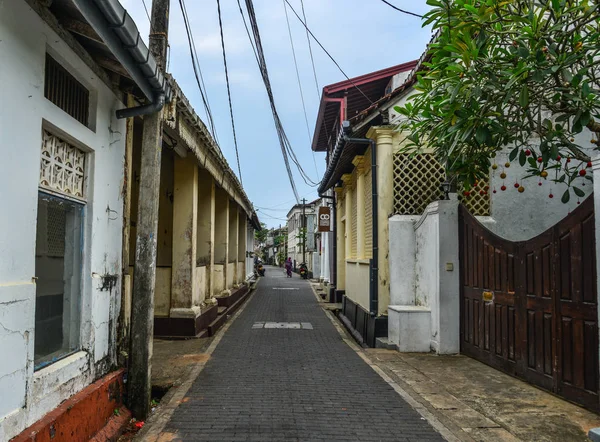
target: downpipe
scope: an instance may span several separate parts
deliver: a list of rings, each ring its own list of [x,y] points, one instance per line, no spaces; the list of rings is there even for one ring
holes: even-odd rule
[[[165,94],[161,93],[155,101],[148,104],[129,108],[120,109],[116,111],[116,115],[117,119],[121,119],[145,115],[153,114],[158,112],[164,107],[165,101]]]
[[[371,148],[372,185],[372,241],[373,245],[372,249],[372,257],[370,261],[370,284],[369,303],[371,316],[377,316],[378,312],[378,204],[377,181],[377,157],[376,152],[377,146],[376,141],[366,138],[354,138],[344,135],[344,141],[356,144],[369,144]],[[347,133],[350,129],[348,124],[343,127]]]

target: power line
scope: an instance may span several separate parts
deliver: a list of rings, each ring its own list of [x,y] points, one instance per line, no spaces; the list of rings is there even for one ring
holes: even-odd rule
[[[230,84],[229,80],[227,62],[224,39],[223,30],[221,11],[220,0],[217,0],[218,17],[219,21],[220,33],[222,50],[226,82],[230,113],[233,135],[235,149],[239,176],[240,182],[243,186],[239,154],[235,125],[233,111],[230,88]]]
[[[210,106],[202,73],[198,60],[195,43],[189,22],[186,5],[184,0],[179,0],[180,8],[182,12],[185,27],[187,35],[191,59],[195,77],[201,96],[211,131],[213,137],[218,145],[218,140],[216,132],[216,129]]]
[[[292,52],[295,68],[297,80],[299,88],[306,126],[308,139],[310,144],[311,138],[311,134],[307,114],[303,92],[298,66],[292,35],[288,14],[286,4],[284,0],[283,3],[290,41]],[[316,161],[314,153],[311,148],[315,170],[317,177],[319,173],[317,168]]]
[[[149,22],[151,22],[151,18],[146,4],[145,1],[146,0],[141,0],[145,11],[148,18]]]
[[[247,10],[250,23],[254,37],[254,44],[256,48],[257,61],[270,103],[274,121],[280,144],[282,154],[292,189],[296,198],[297,202],[299,202],[299,198],[289,163],[285,146],[284,140],[282,136],[282,128],[277,113],[272,92],[265,59],[256,18],[253,7],[252,0],[245,0]],[[240,12],[243,14],[240,7]],[[250,40],[252,40],[249,35]]]
[[[298,19],[306,29],[306,30],[336,66],[338,69],[346,78],[359,92],[371,104],[373,104],[372,100],[363,92],[345,72],[338,63],[315,36],[295,10],[288,0],[284,0]]]
[[[312,47],[307,27],[306,29],[306,34],[309,50],[312,66],[314,76],[315,84],[317,90],[317,94],[319,101],[320,99],[320,90],[317,78],[317,75],[314,60],[312,51]],[[307,22],[304,5],[304,1],[300,0],[301,2],[301,6],[304,22],[307,23]]]
[[[421,18],[423,18],[423,16],[418,14],[407,11],[399,8],[385,0],[381,0],[381,1],[389,6],[394,9],[405,14]]]

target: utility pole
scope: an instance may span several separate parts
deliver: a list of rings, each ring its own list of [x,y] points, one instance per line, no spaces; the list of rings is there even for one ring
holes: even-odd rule
[[[302,237],[303,241],[303,250],[302,254],[303,260],[302,262],[306,265],[306,245],[307,227],[306,216],[305,214],[306,200],[304,197],[302,200],[303,204],[302,205],[302,213],[303,235]]]
[[[144,419],[148,416],[151,397],[151,361],[153,346],[154,299],[157,249],[157,232],[159,201],[162,138],[162,110],[144,117],[141,159],[140,188],[139,193],[134,279],[132,298],[131,329],[131,337],[129,357],[128,390],[130,410],[137,419]],[[169,14],[169,0],[153,0],[149,40],[149,48],[163,74],[165,70]]]

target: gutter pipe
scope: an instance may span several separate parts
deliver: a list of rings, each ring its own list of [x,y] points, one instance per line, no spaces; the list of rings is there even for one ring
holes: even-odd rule
[[[73,0],[73,2],[87,21],[104,42],[111,52],[124,67],[145,96],[151,104],[116,111],[118,119],[154,113],[160,110],[171,98],[171,86],[160,69],[156,61],[143,41],[133,19],[122,6],[118,0]]]
[[[376,150],[377,146],[376,141],[366,138],[354,138],[343,135],[346,142],[358,144],[370,144],[371,148],[372,185],[372,238],[373,246],[372,257],[370,261],[370,289],[369,298],[370,312],[371,316],[377,316],[378,312],[378,204],[377,181],[377,161]],[[347,132],[349,129],[349,123],[344,128]]]

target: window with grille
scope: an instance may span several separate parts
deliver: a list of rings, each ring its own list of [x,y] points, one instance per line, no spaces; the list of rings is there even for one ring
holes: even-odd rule
[[[358,217],[357,208],[357,188],[356,184],[357,174],[355,167],[352,177],[352,182],[351,207],[351,258],[357,258],[357,221]]]
[[[81,123],[87,126],[89,123],[89,90],[82,84],[51,56],[46,54],[44,93],[45,98],[46,98]]]
[[[40,158],[40,166],[35,258],[36,288],[34,355],[35,370],[39,369],[64,357],[80,348],[81,284],[83,233],[85,166],[85,153],[62,139],[49,132],[44,130]]]
[[[443,167],[435,158],[433,154],[425,153],[413,156],[402,153],[395,153],[394,158],[394,214],[405,215],[421,215],[430,203],[444,198],[441,185],[445,178],[445,172]],[[471,196],[463,201],[474,216],[487,216],[490,212],[490,201],[488,192],[484,190],[488,182],[480,182],[479,187],[472,192]]]

